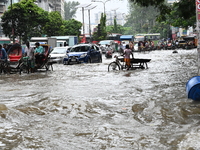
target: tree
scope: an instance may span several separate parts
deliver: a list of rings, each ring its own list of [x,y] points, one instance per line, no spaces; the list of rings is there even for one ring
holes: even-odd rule
[[[196,19],[195,8],[196,10],[194,3],[189,5],[188,6],[188,1],[182,0],[181,2],[177,3],[177,2],[172,5],[172,12],[171,10],[170,14],[166,15],[167,16],[166,18],[166,22],[171,25],[177,27],[187,28],[192,26],[195,27]],[[192,10],[193,11],[188,11],[188,10]],[[184,16],[184,20],[183,17],[180,16]],[[162,18],[161,21],[163,21]],[[185,9],[186,8],[188,9]]]
[[[65,20],[63,21],[62,30],[62,34],[60,35],[75,35],[79,36],[81,33],[80,28],[81,30],[82,24],[82,23],[74,19],[69,19],[71,20]]]
[[[48,12],[39,7],[35,4],[34,5],[34,0],[23,0],[18,3],[14,3],[12,6],[12,11],[10,5],[8,9],[8,10],[4,12],[3,16],[1,17],[2,21],[3,33],[7,36],[11,38],[15,38],[19,36],[21,42],[21,39],[25,42],[34,36],[39,37],[46,33],[47,36],[66,35],[79,35],[82,24],[80,22],[73,19],[66,22],[62,19],[60,13],[56,11],[48,13]],[[12,32],[12,29],[14,29],[14,32]]]
[[[3,33],[7,36],[11,38],[15,38],[18,36],[24,40],[25,41],[31,37],[33,35],[41,35],[42,33],[42,28],[45,24],[48,19],[47,20],[48,13],[42,9],[40,8],[35,4],[34,5],[34,0],[23,0],[18,3],[14,3],[12,6],[12,11],[10,6],[9,5],[7,12],[6,10],[1,18],[2,20]]]
[[[48,20],[45,25],[44,28],[44,35],[45,33],[48,37],[53,36],[57,36],[61,34],[62,34],[61,27],[63,25],[63,21],[61,16],[59,12],[57,11],[53,11],[49,13],[48,16]]]
[[[134,35],[138,33],[152,33],[154,28],[154,33],[156,28],[157,27],[159,26],[159,23],[156,22],[156,17],[159,13],[159,10],[158,10],[152,6],[144,7],[142,7],[136,4],[132,3],[130,6],[130,13],[127,20],[126,24],[123,26],[130,27],[131,27],[132,34]]]
[[[181,0],[175,3],[174,4],[173,6],[169,5],[164,1],[166,0],[150,0],[152,1],[146,0],[131,0],[129,1],[135,3],[133,4],[137,4],[140,6],[144,7],[153,6],[159,10],[159,15],[157,16],[157,20],[161,22],[164,21],[165,21],[169,18],[167,17],[173,17],[175,14],[176,18],[172,22],[177,22],[181,19],[180,18],[183,20],[186,20],[186,22],[180,22],[183,23],[185,27],[187,23],[189,25],[194,25],[195,23],[195,4],[194,0]],[[180,23],[179,25],[181,25]]]
[[[111,25],[106,27],[106,31],[109,33],[115,33],[124,34],[125,30],[126,29],[122,26],[118,24],[117,25],[116,17],[114,20],[114,25]]]
[[[81,3],[77,2],[71,1],[73,2],[68,1],[70,2],[64,2],[64,6],[65,16],[65,20],[68,20],[74,18],[77,10],[78,8],[75,7],[77,6]]]
[[[98,26],[98,31],[93,33],[93,36],[94,40],[98,41],[106,39],[107,35],[106,28],[106,15],[102,13],[101,15],[100,24]]]

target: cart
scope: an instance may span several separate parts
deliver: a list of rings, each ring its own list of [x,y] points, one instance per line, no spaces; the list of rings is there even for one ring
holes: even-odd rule
[[[111,62],[108,66],[108,71],[117,71],[122,70],[127,68],[126,64],[125,66],[124,57],[122,56],[114,56],[115,60],[116,61]],[[150,59],[135,58],[131,58],[131,68],[129,69],[146,69],[144,68],[148,69],[148,64],[146,64],[152,60]]]

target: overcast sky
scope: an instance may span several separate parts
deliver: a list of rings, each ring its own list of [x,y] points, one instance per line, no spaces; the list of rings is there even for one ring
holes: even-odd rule
[[[116,10],[116,12],[119,12],[127,14],[128,12],[128,4],[127,0],[111,0],[105,3],[105,8],[106,12]],[[77,1],[81,4],[91,4],[90,7],[92,6],[96,6],[95,8],[90,10],[90,19],[91,23],[94,23],[94,14],[99,12],[103,12],[104,10],[104,2],[107,0],[95,0],[98,1],[102,1],[100,2],[90,2],[93,0],[74,0],[72,1]],[[82,22],[82,8],[78,8],[76,15],[76,19],[81,22]],[[84,13],[84,20],[85,22],[88,21],[89,16],[88,15],[88,10],[85,10]]]

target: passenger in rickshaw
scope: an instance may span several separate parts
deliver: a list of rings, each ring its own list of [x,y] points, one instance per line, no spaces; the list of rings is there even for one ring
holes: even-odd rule
[[[36,42],[38,43],[35,43],[36,48],[35,49],[34,54],[35,52],[35,62],[37,66],[40,66],[42,63],[42,61],[45,57],[44,53],[44,49],[41,45],[40,47],[40,43]]]
[[[28,60],[29,65],[30,63],[30,68],[31,70],[29,71],[34,72],[35,62],[34,51],[34,47],[31,47],[29,41],[26,42],[25,52],[25,56],[29,58],[27,58]]]
[[[7,54],[4,48],[3,49],[1,43],[0,45],[0,57],[1,61],[7,62],[5,61],[7,61]]]
[[[126,63],[127,69],[128,71],[130,69],[131,65],[131,60],[130,56],[131,54],[133,59],[134,58],[133,55],[131,48],[130,50],[128,43],[125,47],[124,54],[123,53],[124,57],[124,62]]]

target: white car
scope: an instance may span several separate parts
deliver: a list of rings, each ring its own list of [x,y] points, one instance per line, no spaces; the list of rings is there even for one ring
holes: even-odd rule
[[[66,56],[68,50],[69,52],[70,48],[71,47],[67,46],[65,47],[54,47],[50,54],[50,61],[53,63],[62,63],[63,61],[64,56]]]

